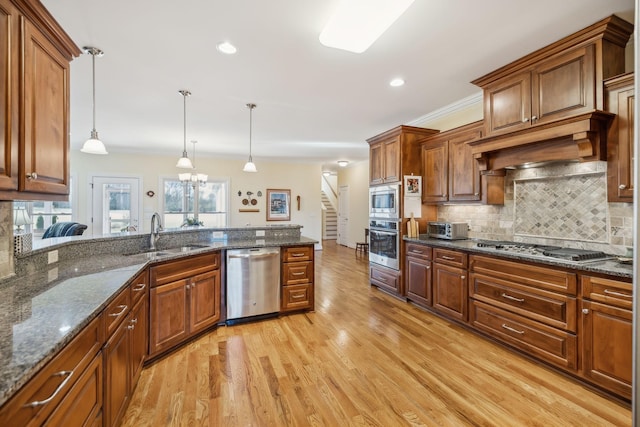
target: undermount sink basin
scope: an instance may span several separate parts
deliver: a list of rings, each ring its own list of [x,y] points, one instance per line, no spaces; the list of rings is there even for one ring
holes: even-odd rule
[[[183,246],[175,248],[169,249],[167,250],[175,253],[176,252],[188,252],[199,249],[207,248],[208,246],[209,245],[191,244]]]
[[[171,253],[164,251],[148,251],[150,252],[145,252],[129,255],[132,256],[148,259],[154,259],[163,256],[168,255]]]

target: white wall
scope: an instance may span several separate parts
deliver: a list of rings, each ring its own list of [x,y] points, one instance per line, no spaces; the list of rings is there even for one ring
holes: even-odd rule
[[[369,159],[349,164],[346,168],[341,168],[338,172],[338,187],[345,185],[349,185],[349,204],[348,241],[347,246],[355,248],[355,242],[360,242],[364,240],[365,229],[368,225],[369,210],[368,203],[369,173]]]
[[[321,203],[320,199],[321,171],[321,163],[290,163],[255,160],[258,169],[258,173],[246,173],[242,171],[245,160],[199,156],[196,161],[197,171],[213,177],[228,178],[230,182],[231,192],[230,226],[277,224],[297,224],[303,226],[302,235],[321,241]],[[78,181],[78,209],[76,221],[88,224],[90,215],[89,199],[89,176],[97,174],[121,175],[126,176],[137,175],[142,176],[141,196],[143,200],[143,231],[150,231],[150,218],[153,213],[160,210],[162,194],[160,187],[160,176],[177,175],[180,170],[175,167],[179,152],[174,156],[133,153],[111,153],[106,156],[100,156],[85,154],[78,151],[71,151],[71,171]],[[266,189],[291,189],[291,222],[266,222]],[[242,197],[237,196],[238,191],[262,192],[262,197],[258,198],[259,213],[240,213]],[[145,194],[150,190],[156,194],[152,199]],[[296,197],[301,197],[300,209],[298,211]]]

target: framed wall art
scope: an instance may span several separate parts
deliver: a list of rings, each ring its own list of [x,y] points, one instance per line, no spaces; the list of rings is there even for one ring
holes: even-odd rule
[[[421,197],[422,185],[421,180],[422,182],[422,177],[420,176],[409,175],[411,176],[404,175],[404,197]]]
[[[291,194],[290,190],[280,189],[267,189],[267,214],[266,221],[290,221],[290,214]]]

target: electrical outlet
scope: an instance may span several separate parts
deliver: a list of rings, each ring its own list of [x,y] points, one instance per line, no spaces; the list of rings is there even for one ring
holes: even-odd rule
[[[52,264],[53,263],[58,262],[58,250],[48,251],[48,264]]]
[[[224,237],[224,232],[220,231],[216,231],[212,232],[212,238],[215,239],[223,239]]]
[[[265,230],[256,230],[256,237],[264,237],[265,235]]]
[[[265,243],[266,243],[264,239],[256,239],[256,245],[265,245]]]

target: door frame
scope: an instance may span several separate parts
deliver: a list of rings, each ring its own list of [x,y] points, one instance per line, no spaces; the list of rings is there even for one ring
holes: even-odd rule
[[[349,184],[345,185],[340,185],[338,188],[338,229],[337,244],[349,247],[349,199]],[[342,193],[346,193],[344,197]]]
[[[87,197],[88,227],[92,236],[95,231],[94,210],[93,212],[95,192],[94,191],[94,178],[138,180],[138,224],[137,231],[142,231],[143,221],[143,198],[141,194],[143,187],[143,175],[137,174],[107,173],[96,173],[88,175],[87,186],[87,191],[90,197]]]

